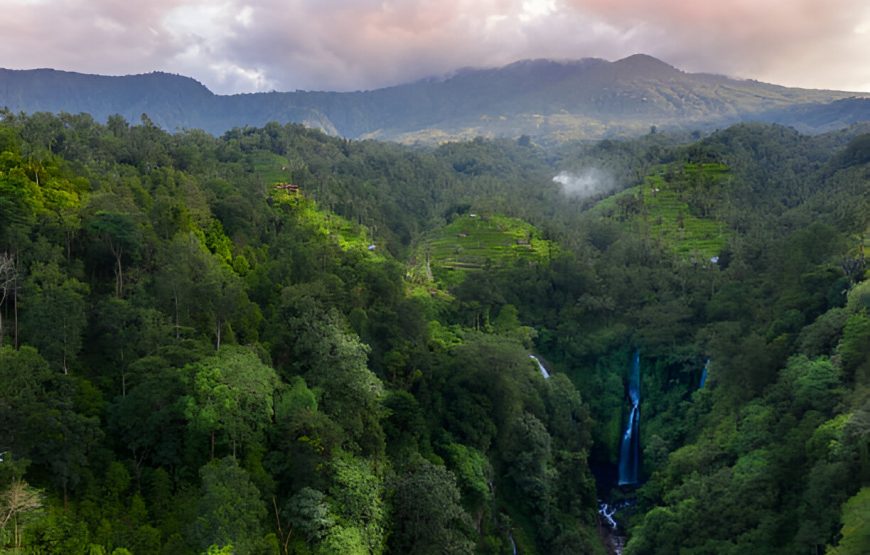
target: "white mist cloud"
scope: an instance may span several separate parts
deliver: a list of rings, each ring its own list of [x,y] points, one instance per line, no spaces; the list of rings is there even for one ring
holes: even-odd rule
[[[615,181],[611,175],[597,168],[591,167],[583,170],[577,173],[563,171],[554,177],[553,181],[561,186],[563,193],[568,196],[576,198],[585,198],[613,191],[616,187]]]

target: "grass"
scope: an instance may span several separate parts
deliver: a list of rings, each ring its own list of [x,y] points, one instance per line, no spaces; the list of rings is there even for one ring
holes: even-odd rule
[[[250,158],[255,173],[262,178],[265,183],[270,184],[274,184],[286,182],[290,181],[290,164],[287,158],[268,151],[261,150],[251,153]]]
[[[461,282],[468,274],[492,267],[506,267],[521,261],[533,262],[548,257],[555,247],[550,241],[542,239],[538,230],[530,224],[521,220],[500,215],[465,214],[456,218],[449,224],[425,236],[417,245],[409,272],[412,282],[425,284],[434,281],[441,285],[450,286]]]
[[[306,197],[303,190],[297,193],[274,189],[272,186],[290,181],[292,163],[287,158],[268,151],[261,150],[251,153],[250,158],[254,171],[268,186],[274,202],[288,207],[300,221],[311,227],[317,233],[332,238],[343,251],[355,251],[364,252],[368,258],[374,261],[382,261],[386,258],[376,249],[368,250],[374,240],[368,228],[355,224],[336,214],[318,207],[314,200]]]
[[[360,253],[372,262],[382,262],[386,260],[386,256],[379,251],[368,228],[351,222],[336,214],[319,208],[314,200],[307,198],[301,193],[292,193],[282,190],[272,190],[271,193],[274,204],[283,206],[293,213],[296,219],[315,233],[329,238],[344,252],[354,251]]]
[[[728,167],[721,164],[684,164],[680,166],[673,165],[659,168],[647,177],[642,185],[628,189],[599,202],[592,211],[603,217],[615,219],[631,229],[647,232],[681,256],[699,256],[708,259],[718,255],[725,246],[728,236],[724,223],[714,217],[717,209],[715,200],[727,183]],[[703,203],[707,205],[707,214],[700,214],[697,205]]]

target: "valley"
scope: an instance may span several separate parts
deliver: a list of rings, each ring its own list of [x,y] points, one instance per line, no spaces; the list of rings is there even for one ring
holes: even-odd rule
[[[607,553],[612,539],[625,554],[860,552],[868,472],[870,340],[866,245],[870,207],[866,124],[815,136],[769,124],[739,124],[698,138],[661,132],[630,139],[543,147],[530,140],[481,139],[426,148],[337,138],[296,124],[235,128],[218,137],[197,130],[169,134],[147,119],[132,125],[116,117],[104,125],[85,115],[5,114],[0,126],[0,418],[2,547],[14,553],[533,553]],[[570,189],[560,175],[586,176],[584,189]]]

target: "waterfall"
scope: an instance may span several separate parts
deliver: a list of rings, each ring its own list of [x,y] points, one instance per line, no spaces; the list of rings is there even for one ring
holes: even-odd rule
[[[612,530],[616,530],[618,527],[618,523],[613,517],[617,510],[617,507],[612,507],[607,503],[599,501],[599,513],[606,521]]]
[[[710,361],[709,357],[705,363],[701,376],[699,384],[699,389],[704,388],[708,375],[708,369]]]
[[[517,555],[518,553],[517,546],[512,534],[509,530],[508,532],[508,538],[510,542],[512,551],[512,555]]]
[[[633,357],[628,386],[630,399],[632,404],[627,425],[621,442],[618,485],[632,485],[638,483],[639,457],[639,422],[640,416],[639,412],[640,394],[640,370],[639,351],[636,350]]]
[[[603,501],[599,500],[599,514],[607,525],[607,529],[601,530],[605,538],[605,545],[609,547],[608,552],[615,555],[622,555],[625,542],[625,538],[619,530],[619,524],[615,518],[615,514],[620,510],[630,505],[630,503],[625,501],[611,505]]]
[[[550,379],[550,374],[538,358],[534,355],[529,354],[529,358],[535,361],[542,375],[546,379]]]

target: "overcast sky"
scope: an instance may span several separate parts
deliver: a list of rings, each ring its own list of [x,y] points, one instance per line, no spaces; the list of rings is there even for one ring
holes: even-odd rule
[[[192,76],[219,94],[265,90],[350,90],[374,88],[447,73],[459,67],[500,65],[524,58],[570,59],[596,57],[614,60],[636,53],[649,53],[685,70],[713,72],[793,86],[870,91],[870,0],[199,0],[0,0],[0,67],[19,69],[47,67],[90,73],[127,74],[160,70]]]

